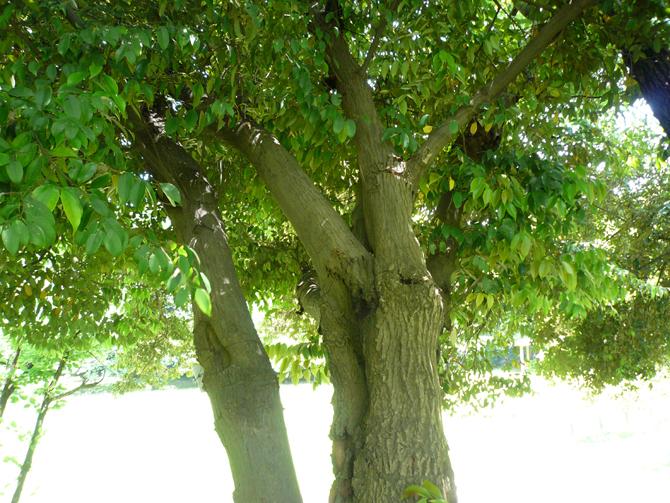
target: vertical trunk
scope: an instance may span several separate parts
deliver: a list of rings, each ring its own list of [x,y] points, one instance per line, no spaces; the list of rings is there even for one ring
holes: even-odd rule
[[[451,502],[457,501],[441,414],[441,392],[436,369],[438,340],[443,324],[441,298],[431,280],[408,283],[383,279],[378,282],[379,306],[372,317],[374,321],[364,334],[367,380],[369,392],[369,409],[364,421],[364,446],[355,463],[354,477],[355,501],[370,503],[397,501],[409,485],[420,484],[425,479],[434,483]]]
[[[181,208],[168,209],[179,242],[190,246],[200,257],[199,269],[209,279],[211,286],[212,316],[208,317],[194,304],[194,339],[198,360],[204,370],[203,384],[212,404],[216,430],[227,452],[235,485],[234,500],[239,503],[298,503],[302,501],[292,460],[279,394],[278,380],[257,334],[238,280],[228,245],[220,212],[214,192],[199,166],[183,148],[167,138],[153,139],[153,131],[137,130],[136,139],[143,143],[141,150],[154,176],[174,184],[181,193]]]
[[[457,501],[453,475],[441,415],[442,391],[439,385],[437,369],[439,338],[444,325],[444,307],[440,292],[427,271],[424,259],[411,227],[412,195],[403,181],[394,174],[395,159],[391,158],[389,167],[364,179],[366,229],[374,253],[374,302],[353,299],[349,324],[341,322],[348,317],[340,314],[336,316],[350,346],[339,344],[337,354],[329,347],[340,338],[333,324],[327,324],[329,311],[337,313],[328,299],[346,297],[326,288],[322,292],[322,327],[334,385],[333,460],[336,478],[331,494],[331,503],[357,502],[379,503],[399,500],[407,487],[427,479],[434,483],[451,502]],[[358,384],[350,378],[340,379],[338,374],[356,367],[357,363],[365,383]],[[383,207],[382,200],[398,201],[394,208]]]
[[[8,371],[2,391],[0,395],[0,419],[3,415],[10,397],[16,389],[14,385],[13,377],[16,369],[21,352],[20,345],[16,351],[12,360],[8,367]]]

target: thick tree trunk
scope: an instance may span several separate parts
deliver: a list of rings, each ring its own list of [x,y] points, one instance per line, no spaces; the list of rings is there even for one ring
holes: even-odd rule
[[[432,281],[406,282],[387,277],[378,281],[379,305],[372,317],[373,321],[363,334],[366,362],[366,372],[369,395],[369,407],[363,423],[364,445],[355,462],[353,485],[356,497],[354,501],[376,503],[396,501],[410,484],[420,484],[424,479],[431,480],[452,502],[456,501],[453,477],[441,415],[441,391],[436,368],[438,340],[443,324],[441,299]]]
[[[290,451],[279,394],[279,383],[254,326],[235,271],[217,201],[213,190],[196,162],[181,146],[166,138],[155,139],[150,129],[138,131],[136,138],[143,143],[141,150],[154,176],[175,185],[181,193],[181,207],[168,210],[180,243],[190,246],[200,257],[199,270],[206,275],[211,285],[212,316],[208,317],[194,304],[194,339],[198,360],[204,369],[204,387],[209,396],[214,414],[215,428],[227,452],[235,485],[234,500],[239,503],[296,503],[302,501]]]

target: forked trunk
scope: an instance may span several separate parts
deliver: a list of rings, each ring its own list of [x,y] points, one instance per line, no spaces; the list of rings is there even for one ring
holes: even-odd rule
[[[436,367],[438,338],[443,325],[442,301],[432,281],[409,283],[386,279],[378,282],[379,305],[358,318],[358,328],[365,364],[361,371],[367,380],[354,388],[351,381],[338,379],[340,360],[329,351],[334,389],[334,419],[331,434],[333,441],[333,461],[336,478],[331,492],[330,503],[384,503],[400,500],[407,487],[428,480],[437,486],[451,503],[457,501],[453,475],[441,415],[441,394]],[[347,397],[365,397],[362,403],[345,402]]]

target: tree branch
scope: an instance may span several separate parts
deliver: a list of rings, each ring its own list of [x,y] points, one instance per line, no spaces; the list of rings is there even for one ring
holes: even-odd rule
[[[73,389],[63,393],[51,399],[52,402],[60,400],[65,398],[77,392],[85,389],[89,389],[97,386],[101,383],[104,378],[104,374],[100,380],[93,383],[88,383],[85,381],[80,385]]]
[[[86,24],[68,3],[64,1],[60,3],[65,6],[65,15],[68,22],[75,28],[80,29],[84,29],[88,26]]]
[[[380,21],[366,57],[358,72],[362,75],[366,75],[370,63],[376,52],[382,35],[388,23],[387,16],[384,15]],[[394,2],[387,8],[393,12],[397,9],[401,1],[402,0],[394,0]]]
[[[294,229],[310,257],[319,275],[335,274],[356,292],[365,288],[363,285],[368,285],[371,272],[371,255],[354,236],[340,215],[317,188],[296,160],[279,142],[275,137],[249,117],[242,117],[234,128],[223,128],[217,133],[218,137],[237,150],[252,164]]]
[[[493,100],[522,72],[524,68],[540,55],[556,36],[586,9],[597,2],[597,0],[576,0],[559,10],[537,35],[532,39],[515,59],[500,73],[486,85],[478,90],[474,95],[469,104],[462,106],[437,129],[431,135],[421,146],[408,162],[408,177],[413,187],[417,186],[429,165],[442,150],[453,141],[457,134],[451,133],[451,123],[456,122],[459,131],[468,124],[480,106]]]

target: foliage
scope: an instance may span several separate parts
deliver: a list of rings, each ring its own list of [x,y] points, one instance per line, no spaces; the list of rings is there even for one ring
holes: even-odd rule
[[[430,158],[415,185],[412,226],[447,310],[440,345],[439,370],[447,405],[499,391],[512,394],[527,391],[527,381],[494,376],[482,335],[493,336],[492,346],[506,348],[521,334],[549,352],[545,370],[563,376],[594,372],[593,386],[639,375],[652,375],[668,347],[636,318],[638,311],[663,316],[665,288],[665,232],[667,201],[663,176],[649,184],[642,173],[620,174],[622,165],[668,168],[655,154],[642,133],[620,140],[611,116],[642,93],[628,65],[660,52],[670,34],[663,1],[584,2],[585,11],[544,43],[547,49],[524,61],[524,48],[536,43],[564,10],[563,2],[433,1],[405,0],[379,4],[355,1],[184,2],[45,2],[8,3],[0,17],[3,38],[0,48],[0,226],[4,248],[2,309],[12,331],[43,324],[31,337],[51,350],[87,345],[90,336],[107,345],[138,345],[135,353],[125,353],[130,368],[140,368],[133,359],[183,347],[179,309],[191,299],[206,316],[212,315],[211,286],[193,249],[178,245],[166,212],[182,203],[178,188],[147,173],[147,154],[138,147],[138,118],[150,117],[159,137],[174,141],[196,160],[215,191],[245,296],[276,321],[294,310],[296,280],[319,265],[296,235],[295,221],[272,197],[258,172],[225,135],[241,126],[264,128],[317,187],[344,223],[358,232],[357,215],[364,183],[364,136],[373,123],[383,126],[370,144],[390,146],[391,162],[403,167]],[[330,364],[318,323],[310,325],[289,316],[296,344],[279,341],[266,347],[282,375],[327,381]],[[350,112],[332,44],[340,34],[369,86],[374,117]],[[84,283],[97,285],[91,296],[76,303]],[[374,248],[363,236],[358,244],[368,253]],[[619,333],[622,346],[607,345]],[[329,7],[320,25],[317,10]]]

